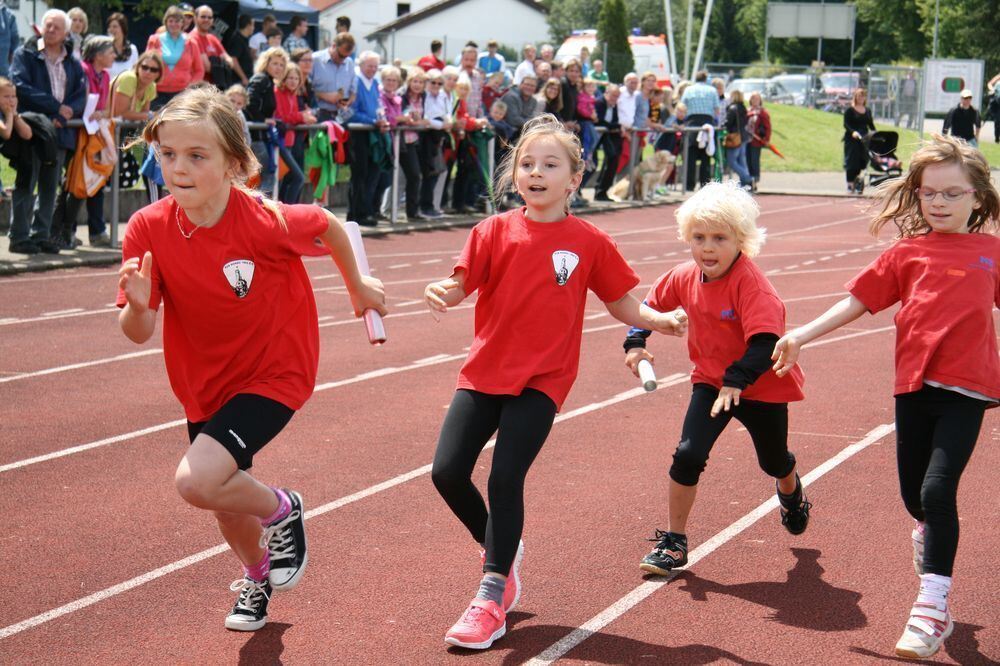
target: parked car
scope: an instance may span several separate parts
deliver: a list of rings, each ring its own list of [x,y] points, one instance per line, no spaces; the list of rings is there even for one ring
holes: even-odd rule
[[[765,101],[782,104],[789,104],[793,103],[793,96],[779,83],[769,80],[761,78],[746,78],[742,79],[735,79],[729,83],[726,89],[727,96],[733,90],[740,90],[743,94],[746,100],[752,92],[759,92]]]
[[[860,72],[829,72],[820,75],[821,89],[817,96],[816,106],[825,110],[841,112],[851,105],[853,91],[860,86]]]
[[[768,83],[776,86],[780,86],[791,99],[787,101],[775,99],[777,103],[788,103],[800,106],[812,106],[816,93],[818,82],[817,78],[811,74],[782,74],[768,79]]]

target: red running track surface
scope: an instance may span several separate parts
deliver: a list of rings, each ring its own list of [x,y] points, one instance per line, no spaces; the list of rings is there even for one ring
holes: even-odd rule
[[[457,229],[367,239],[370,261],[390,297],[389,344],[370,348],[361,323],[352,319],[343,286],[330,260],[308,260],[321,318],[322,350],[317,394],[255,462],[258,479],[299,489],[305,497],[311,553],[308,572],[296,590],[273,597],[268,627],[251,635],[225,631],[221,623],[234,599],[227,586],[240,572],[208,515],[185,505],[173,491],[172,474],[187,442],[180,409],[168,388],[157,336],[139,348],[119,334],[114,307],[115,270],[91,268],[0,280],[0,508],[5,518],[0,548],[5,573],[0,600],[0,663],[448,663],[471,655],[444,645],[443,634],[468,603],[480,576],[478,550],[436,494],[428,473],[436,438],[472,329],[472,307],[456,308],[436,324],[421,303],[424,284],[448,274],[468,232]],[[892,313],[862,318],[804,353],[807,401],[792,405],[790,443],[803,471],[817,477],[807,490],[815,505],[810,529],[798,538],[784,532],[775,509],[756,509],[773,497],[773,483],[758,470],[747,435],[734,422],[719,440],[702,480],[689,528],[694,563],[673,581],[644,577],[637,567],[655,527],[665,528],[666,473],[687,404],[689,363],[683,340],[656,338],[651,344],[660,378],[679,377],[647,395],[622,364],[621,327],[593,296],[588,306],[579,380],[528,479],[522,604],[509,618],[509,634],[475,660],[482,663],[564,660],[591,663],[863,664],[889,661],[918,585],[910,563],[909,520],[898,497],[892,431]],[[843,283],[885,248],[866,234],[866,218],[855,202],[817,197],[761,197],[769,240],[758,260],[788,304],[790,326],[813,318],[843,295]],[[985,665],[1000,659],[996,515],[992,473],[1000,464],[996,415],[990,412],[960,492],[962,531],[952,603],[957,628],[936,662]],[[613,235],[647,286],[667,268],[687,258],[668,207],[602,214],[592,220]],[[476,481],[484,484],[491,456],[487,450],[478,466]]]

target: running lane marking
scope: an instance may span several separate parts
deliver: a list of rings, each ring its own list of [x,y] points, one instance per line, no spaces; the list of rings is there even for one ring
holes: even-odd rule
[[[674,575],[656,580],[646,581],[526,663],[535,666],[551,664],[590,637],[635,607],[652,594],[672,581],[679,571]],[[686,571],[778,507],[777,497],[772,495],[769,499],[712,537],[689,554]],[[848,446],[801,478],[803,487],[807,487],[844,462],[894,431],[894,424],[886,423],[875,427],[857,442]]]
[[[163,353],[162,350],[157,348],[119,355],[107,358],[55,367],[37,371],[22,373],[0,378],[0,383],[5,383],[35,377],[48,375],[125,360]]]
[[[0,629],[0,641],[55,619],[80,610],[148,583],[162,577],[228,551],[229,545],[220,544],[110,587],[33,617]],[[428,464],[338,499],[306,512],[305,521],[314,518],[390,489],[431,472],[432,465]],[[592,403],[559,415],[554,420],[553,425],[647,394],[641,386],[617,394],[603,401]],[[679,373],[658,380],[659,386],[664,388],[688,382],[690,375]],[[495,437],[487,443],[483,450],[491,448],[495,445]]]
[[[795,234],[801,234],[802,232],[834,226],[851,222],[865,220],[869,218],[865,216],[857,216],[855,217],[847,218],[826,223],[779,232],[766,234],[768,238],[780,237]]]

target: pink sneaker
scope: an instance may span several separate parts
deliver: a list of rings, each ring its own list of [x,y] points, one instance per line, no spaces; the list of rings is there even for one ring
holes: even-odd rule
[[[457,623],[450,628],[445,637],[445,643],[469,649],[486,649],[506,633],[505,613],[495,602],[474,598]]]
[[[518,603],[521,595],[521,585],[519,573],[520,568],[524,555],[524,545],[522,539],[519,543],[516,555],[510,571],[508,575],[504,592],[503,602],[504,612],[508,613],[514,609]],[[485,550],[480,550],[481,561],[481,565],[485,565]]]

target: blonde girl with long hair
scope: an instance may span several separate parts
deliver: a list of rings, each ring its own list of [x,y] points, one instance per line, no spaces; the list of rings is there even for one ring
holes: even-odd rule
[[[224,624],[229,630],[252,631],[265,626],[271,591],[291,589],[298,583],[308,563],[302,497],[298,492],[265,485],[248,474],[256,453],[276,436],[313,392],[318,364],[319,336],[316,305],[301,255],[331,255],[346,283],[356,315],[369,308],[385,313],[383,288],[380,281],[360,275],[346,234],[337,218],[318,206],[277,204],[246,188],[245,181],[260,169],[232,104],[215,88],[203,87],[186,91],[170,101],[144,129],[142,138],[156,154],[170,195],[137,212],[130,220],[124,241],[117,302],[121,329],[128,338],[141,345],[154,335],[161,305],[164,312],[163,345],[167,375],[186,416],[190,445],[176,469],[175,484],[179,495],[192,506],[212,512],[244,570],[232,587],[239,595]]]
[[[1000,304],[1000,240],[995,235],[1000,214],[1000,197],[990,178],[990,165],[978,150],[957,139],[936,135],[914,153],[908,175],[880,186],[875,201],[880,209],[869,226],[873,236],[889,225],[895,227],[897,241],[846,285],[849,295],[815,320],[792,331],[779,340],[774,349],[775,371],[781,376],[793,366],[804,344],[851,322],[867,312],[874,314],[901,302],[896,316],[895,381],[894,388],[899,482],[904,505],[915,521],[911,533],[914,567],[920,580],[919,590],[895,653],[906,658],[928,658],[937,652],[955,627],[948,602],[959,535],[959,521],[956,501],[959,481],[977,443],[985,410],[1000,402],[1000,365],[992,310]]]
[[[518,602],[521,592],[519,569],[523,555],[524,485],[527,472],[542,446],[577,373],[587,292],[592,289],[613,316],[624,322],[668,333],[680,332],[682,325],[672,314],[660,314],[642,305],[629,293],[639,281],[607,233],[568,213],[568,201],[580,185],[584,167],[579,139],[549,113],[526,122],[518,142],[501,166],[496,195],[499,201],[513,186],[527,205],[486,219],[473,229],[450,277],[426,286],[424,298],[436,317],[477,290],[474,343],[458,377],[457,389],[442,428],[431,472],[436,488],[482,550],[478,563],[484,573],[475,598],[445,637],[446,643],[473,649],[486,649],[506,632],[506,616]],[[489,482],[488,505],[470,479],[478,457],[493,433],[498,433]]]

